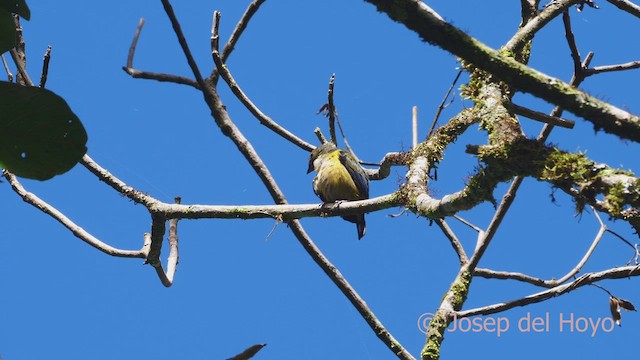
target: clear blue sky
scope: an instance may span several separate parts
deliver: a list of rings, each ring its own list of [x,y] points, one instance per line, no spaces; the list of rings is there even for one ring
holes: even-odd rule
[[[87,246],[56,222],[20,200],[5,183],[0,185],[0,215],[5,225],[0,250],[0,351],[3,359],[225,359],[256,343],[269,344],[255,359],[394,359],[340,292],[306,254],[285,225],[280,224],[269,237],[274,221],[201,220],[180,222],[180,263],[173,288],[164,289],[152,269],[139,259],[114,259]],[[159,1],[86,2],[82,1],[47,2],[31,0],[32,20],[24,23],[30,74],[36,79],[47,44],[53,47],[47,87],[64,97],[87,128],[89,155],[123,181],[166,202],[180,195],[187,204],[272,204],[268,193],[229,140],[220,134],[198,92],[185,86],[131,78],[121,70],[139,18],[146,19],[135,60],[137,69],[192,76]],[[409,148],[411,106],[419,106],[420,138],[425,135],[436,108],[456,73],[456,57],[420,41],[417,36],[362,1],[307,1],[267,0],[251,23],[227,64],[242,88],[263,111],[297,135],[314,142],[313,128],[327,124],[316,112],[325,101],[329,77],[336,72],[336,103],[350,143],[362,159],[377,162],[385,153]],[[337,218],[302,220],[304,227],[398,340],[417,357],[425,339],[417,325],[421,314],[434,311],[457,271],[457,258],[438,228],[412,214],[389,218],[398,208],[367,215],[367,235],[358,242],[354,225]],[[609,316],[608,295],[592,286],[559,298],[493,316],[506,318],[511,328],[499,336],[494,332],[455,331],[446,335],[442,355],[447,359],[469,356],[497,359],[559,357],[594,359],[635,356],[640,314],[623,313],[623,326],[612,331],[560,327],[560,317],[595,321]],[[576,217],[572,201],[562,193],[556,193],[557,203],[550,203],[551,186],[527,178],[509,215],[481,263],[483,267],[524,272],[544,278],[561,277],[580,260],[599,228],[591,213]],[[48,182],[22,181],[27,187],[97,237],[117,247],[138,249],[151,222],[147,212],[100,183],[80,165]],[[291,203],[318,203],[306,171],[308,154],[267,131],[242,107],[221,82],[221,94],[231,116],[263,158]],[[573,24],[582,55],[595,50],[594,66],[640,60],[640,49],[632,35],[640,32],[639,21],[601,0],[601,10],[572,11]],[[431,6],[452,23],[491,46],[500,47],[520,24],[518,1],[488,1],[428,1]],[[203,74],[214,66],[208,52],[212,11],[222,11],[221,35],[224,42],[250,1],[195,1],[173,4]],[[556,129],[549,140],[567,151],[585,151],[593,160],[639,172],[638,146],[592,130],[592,125],[578,118],[574,130]],[[485,134],[472,128],[448,152],[431,187],[437,197],[460,189],[478,163],[463,151],[466,144],[484,144]],[[573,70],[559,18],[537,36],[530,65],[567,82]],[[587,79],[583,88],[591,94],[638,114],[638,70]],[[465,309],[510,300],[539,291],[530,285],[476,278]],[[584,270],[594,271],[625,264],[631,254],[627,246],[608,235]],[[640,305],[638,279],[602,283],[617,295]],[[371,183],[372,197],[393,192],[404,177],[406,169],[397,167],[388,179]],[[532,318],[549,316],[548,329],[537,333],[518,330],[518,321],[529,313]],[[493,209],[488,203],[461,215],[485,228]],[[474,248],[475,233],[450,220],[469,253]],[[517,102],[547,113],[552,106],[519,93]],[[441,118],[446,119],[472,103],[457,98]],[[627,223],[613,222],[611,228],[637,243]],[[522,120],[528,135],[534,136],[542,126],[529,120]]]

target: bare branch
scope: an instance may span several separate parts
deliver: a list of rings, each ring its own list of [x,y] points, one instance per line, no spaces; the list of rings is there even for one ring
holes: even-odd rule
[[[239,86],[225,64],[223,64],[220,56],[217,51],[213,51],[212,55],[219,73],[237,98],[254,116],[263,125],[290,142],[304,150],[311,151],[314,147],[314,146],[298,137],[281,126],[264,113],[257,107],[253,103],[246,95]]]
[[[297,219],[288,223],[290,228],[307,252],[354,306],[371,328],[376,335],[399,359],[406,360],[414,360],[414,358],[392,335],[377,318],[357,292],[351,286],[338,269],[329,261],[306,233]]]
[[[478,236],[478,242],[475,250],[469,261],[468,267],[469,271],[473,272],[483,255],[490,242],[497,231],[508,210],[515,199],[515,196],[523,180],[523,177],[516,177],[503,197],[501,202],[496,211],[486,231]]]
[[[390,152],[392,153],[387,153],[379,164],[373,164],[373,166],[378,166],[379,168],[377,170],[365,169],[365,171],[371,180],[380,180],[386,178],[390,175],[390,170],[392,166],[397,165],[405,165],[408,158],[408,154],[399,152]],[[367,163],[362,163],[365,165],[372,165]]]
[[[610,3],[614,5],[620,9],[632,15],[640,18],[640,6],[639,6],[635,4],[630,1],[624,0],[606,0]]]
[[[413,105],[412,110],[412,148],[416,147],[418,143],[418,107]]]
[[[330,141],[337,146],[337,139],[336,135],[335,126],[336,110],[334,102],[334,92],[335,74],[331,75],[328,90],[328,107],[327,111],[329,122]]]
[[[212,23],[211,38],[210,42],[211,48],[211,52],[214,53],[214,52],[218,53],[219,51],[219,27],[221,15],[222,14],[218,11],[214,11]]]
[[[118,249],[107,244],[98,239],[73,222],[54,207],[42,200],[34,194],[26,191],[14,175],[3,169],[3,175],[8,181],[14,191],[27,203],[33,206],[56,220],[64,226],[75,236],[91,246],[109,255],[117,257],[138,258],[145,258],[148,250],[144,245],[141,250],[124,250]]]
[[[453,97],[449,103],[447,103],[447,99],[449,98],[454,87],[461,75],[464,70],[465,69],[461,66],[451,85],[447,91],[441,102],[438,107],[431,126],[428,133],[427,138],[432,135],[442,111],[452,102],[453,102],[454,98]]]
[[[80,161],[81,164],[97,177],[118,192],[137,203],[143,204],[148,208],[160,203],[158,200],[124,183],[124,182],[117,178],[99,165],[86,153]]]
[[[627,70],[636,69],[640,68],[640,61],[632,61],[634,62],[629,62],[621,64],[617,64],[604,66],[600,66],[589,68],[584,70],[585,76],[589,76],[597,74],[606,72],[621,71]]]
[[[464,249],[460,241],[455,234],[445,221],[444,219],[437,219],[433,221],[438,225],[445,235],[450,241],[451,244],[455,251],[458,256],[461,265],[468,263],[468,258]]]
[[[122,69],[133,78],[139,79],[143,79],[154,80],[162,82],[167,82],[190,86],[195,88],[199,90],[200,88],[198,83],[192,79],[176,75],[169,74],[163,73],[157,73],[145,71],[141,71],[133,68],[123,67]]]
[[[52,49],[50,45],[48,45],[43,60],[43,66],[40,79],[39,86],[40,88],[44,88],[46,84],[48,73],[50,59],[51,49]]]
[[[565,37],[567,41],[570,51],[574,66],[574,76],[580,77],[584,76],[583,73],[582,61],[579,52],[571,26],[571,22],[569,13],[568,9],[563,12],[563,21],[565,32]]]
[[[133,68],[133,62],[136,48],[144,23],[144,19],[141,18],[131,43],[128,54],[127,61],[127,65],[122,67],[123,70],[133,78],[154,80],[162,82],[168,82],[191,86],[197,89],[200,89],[199,84],[194,80],[180,76],[170,74],[141,71]]]
[[[595,237],[587,251],[583,257],[575,267],[558,280],[553,279],[549,280],[545,280],[527,275],[522,273],[497,271],[486,269],[476,269],[475,275],[486,278],[502,279],[503,280],[507,279],[516,280],[532,284],[541,287],[552,288],[564,283],[575,276],[581,270],[593,253],[605,233],[606,227],[601,222],[601,226]]]
[[[515,280],[523,282],[542,287],[552,287],[548,285],[548,280],[543,279],[534,277],[529,275],[517,272],[499,271],[483,268],[476,268],[473,275],[489,279],[511,280]]]
[[[471,228],[475,231],[479,233],[483,233],[484,231],[480,228],[468,221],[456,214],[457,215],[453,215],[453,217],[462,223]]]
[[[229,57],[233,51],[235,47],[241,36],[246,29],[249,23],[252,18],[257,12],[259,8],[266,0],[254,0],[247,8],[245,12],[241,18],[236,25],[236,26],[227,42],[223,48],[221,56],[222,63],[226,63]],[[214,85],[218,83],[218,75],[217,70],[215,67],[209,77]]]
[[[254,0],[248,7],[236,26],[230,37],[224,47],[221,56],[223,62],[226,62],[228,58],[231,54],[235,47],[235,46],[252,18],[257,12],[260,7],[266,0]]]
[[[16,77],[16,82],[22,85],[31,86],[35,86],[33,82],[30,78],[26,70],[26,48],[23,35],[23,30],[20,22],[20,18],[18,15],[14,15],[13,17],[16,30],[16,38],[17,36],[16,46],[10,50],[10,54],[18,70],[18,74]]]
[[[270,218],[285,221],[307,217],[327,217],[366,213],[396,207],[401,205],[396,194],[390,194],[359,201],[346,201],[328,204],[291,204],[283,203],[275,205],[202,205],[170,204],[159,202],[154,203],[151,207],[154,212],[160,213],[169,219],[175,218],[180,219],[251,219]]]
[[[25,85],[30,86],[34,86],[33,82],[26,71],[26,63],[23,59],[22,55],[14,48],[10,50],[10,54],[18,70],[20,76],[24,79]]]
[[[4,56],[4,54],[3,53],[0,57],[2,60],[5,70],[7,74],[8,82],[12,82],[13,80],[13,75],[10,69]]]
[[[136,48],[142,28],[145,22],[143,18],[140,18],[139,23],[130,46],[127,59],[127,68],[133,68],[133,62]]]
[[[165,217],[161,216],[156,216],[152,215],[153,223],[162,222],[162,224],[152,225],[152,231],[155,230],[159,232],[157,235],[157,239],[154,239],[155,234],[147,235],[151,244],[147,262],[151,264],[155,269],[161,281],[165,287],[170,287],[173,283],[174,278],[179,258],[178,253],[178,238],[177,231],[178,219],[169,219],[169,234],[168,241],[170,248],[169,255],[167,261],[167,268],[166,273],[163,269],[159,257],[163,238],[164,224]],[[180,204],[181,200],[180,197],[175,197],[175,204]]]
[[[554,125],[549,124],[545,124],[537,137],[537,141],[543,143],[546,141],[554,127]],[[575,72],[575,69],[569,84],[572,86],[577,87],[581,84],[584,79],[584,72]],[[580,68],[583,69],[588,67],[594,55],[594,52],[589,52],[587,55]],[[560,117],[564,111],[562,107],[557,106],[551,111],[550,116]],[[571,32],[570,23],[565,23],[565,35]],[[571,48],[571,38],[567,37],[568,44]],[[567,29],[567,24],[569,26]]]
[[[536,16],[538,12],[538,8],[540,0],[521,0],[521,16],[522,20],[521,25],[522,26],[527,23]]]
[[[605,279],[618,279],[631,277],[640,275],[640,266],[625,266],[598,272],[587,273],[572,282],[565,284],[515,300],[510,301],[463,311],[456,312],[455,317],[460,318],[468,317],[478,315],[488,315],[508,310],[515,307],[527,305],[540,302],[551,298],[565,294],[583,286],[592,284]]]
[[[507,107],[515,113],[533,120],[560,127],[572,129],[576,123],[574,121],[561,118],[549,115],[523,107],[513,103],[507,105]]]
[[[509,51],[513,51],[522,46],[534,36],[536,32],[541,29],[549,22],[571,6],[578,3],[581,0],[564,0],[560,1],[554,1],[550,3],[536,16],[528,20],[525,25],[521,27],[511,39],[505,44],[503,48]]]

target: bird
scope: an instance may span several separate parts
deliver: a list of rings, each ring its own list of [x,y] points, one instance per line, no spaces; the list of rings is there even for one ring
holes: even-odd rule
[[[363,200],[369,198],[369,178],[354,156],[349,152],[342,149],[338,149],[332,142],[328,142],[315,148],[310,154],[307,174],[315,170],[316,174],[313,180],[313,189],[316,195],[325,203],[331,203],[344,200],[349,201]],[[345,220],[357,224],[358,240],[365,236],[366,226],[364,214],[341,216]]]

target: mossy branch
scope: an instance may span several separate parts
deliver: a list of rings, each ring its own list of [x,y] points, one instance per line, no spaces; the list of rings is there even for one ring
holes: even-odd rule
[[[509,51],[500,52],[489,47],[448,23],[434,11],[420,0],[399,0],[393,1],[365,0],[377,6],[378,10],[385,13],[393,20],[401,23],[416,33],[424,40],[439,47],[492,74],[514,87],[519,91],[526,92],[559,106],[591,122],[596,130],[601,130],[640,143],[640,117],[632,114],[587,94],[556,78],[551,77],[519,62],[509,55]]]

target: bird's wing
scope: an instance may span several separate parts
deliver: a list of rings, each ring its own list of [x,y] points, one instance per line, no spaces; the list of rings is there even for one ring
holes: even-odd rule
[[[351,154],[343,150],[340,150],[339,158],[341,163],[347,170],[356,185],[361,199],[369,199],[369,181],[368,177],[360,165]]]

